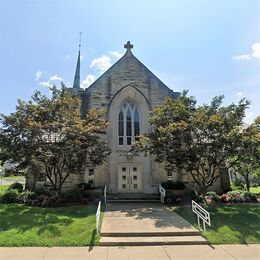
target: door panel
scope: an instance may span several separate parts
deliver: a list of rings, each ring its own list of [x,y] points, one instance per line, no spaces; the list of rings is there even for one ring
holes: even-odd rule
[[[141,185],[141,174],[140,165],[136,164],[130,164],[129,170],[130,172],[130,192],[134,193],[143,191],[142,190]]]
[[[118,167],[118,192],[125,193],[129,193],[129,187],[130,189],[129,182],[129,164],[120,164]]]
[[[133,164],[135,163],[129,164],[125,163],[123,164],[119,164],[118,169],[118,192],[123,193],[135,193],[140,192],[142,191],[141,174],[141,165],[139,164]]]

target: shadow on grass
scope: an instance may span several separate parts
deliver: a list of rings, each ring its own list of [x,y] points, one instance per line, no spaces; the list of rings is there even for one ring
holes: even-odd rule
[[[94,244],[95,246],[95,242],[97,234],[96,229],[92,231],[91,240],[90,238],[89,245],[90,245],[88,249],[88,251],[92,251],[93,249]]]
[[[47,234],[54,237],[61,235],[61,230],[60,232],[59,227],[65,227],[73,224],[75,218],[85,218],[91,215],[92,217],[95,213],[95,206],[71,206],[67,207],[47,208],[33,207],[21,205],[13,204],[5,205],[7,204],[0,204],[0,214],[1,224],[0,231],[7,231],[13,229],[15,229],[17,233],[22,233],[28,230],[32,229],[36,229],[35,232],[38,235]]]

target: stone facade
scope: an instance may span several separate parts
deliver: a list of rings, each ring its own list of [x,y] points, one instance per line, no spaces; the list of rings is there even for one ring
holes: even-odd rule
[[[95,170],[95,177],[94,181],[97,186],[107,184],[109,193],[115,193],[119,192],[119,178],[118,173],[120,165],[129,165],[134,164],[140,167],[140,179],[138,185],[140,185],[138,192],[147,193],[153,193],[157,192],[159,181],[163,179],[165,175],[163,170],[154,162],[151,157],[145,157],[141,154],[129,158],[128,154],[131,146],[126,144],[122,145],[118,144],[118,115],[121,104],[125,101],[133,103],[138,107],[140,114],[140,128],[142,134],[147,133],[150,129],[148,121],[149,111],[156,106],[162,105],[165,97],[168,96],[176,97],[178,93],[173,92],[139,61],[132,53],[129,48],[125,55],[87,89],[81,96],[83,96],[82,114],[85,115],[88,108],[103,108],[106,112],[106,116],[109,121],[109,128],[107,132],[107,139],[112,154],[109,156],[107,165],[101,167]]]

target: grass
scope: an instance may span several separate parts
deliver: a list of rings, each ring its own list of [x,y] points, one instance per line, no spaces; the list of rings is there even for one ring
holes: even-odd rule
[[[212,225],[211,227],[206,226],[207,230],[206,232],[202,232],[202,235],[207,238],[210,243],[215,244],[239,244],[260,243],[260,209],[259,205],[240,205],[224,205],[208,206],[207,209],[210,212]],[[192,212],[190,207],[183,207],[185,206],[175,208],[174,211],[179,214],[184,218],[197,227],[197,220],[196,215]]]
[[[94,245],[98,243],[99,238],[96,234],[95,227],[95,220],[96,206],[82,205],[62,207],[52,208],[43,208],[12,204],[0,204],[0,246],[77,246]]]
[[[251,186],[250,191],[257,194],[260,194],[260,186],[256,187],[252,187]]]
[[[5,192],[10,185],[0,185],[0,196]]]

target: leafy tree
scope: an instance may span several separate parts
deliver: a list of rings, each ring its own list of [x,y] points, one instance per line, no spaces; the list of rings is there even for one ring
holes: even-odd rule
[[[69,93],[64,87],[59,91],[55,86],[51,89],[51,96],[50,98],[37,91],[28,102],[18,100],[18,104],[15,112],[9,115],[1,115],[2,127],[0,135],[1,146],[5,149],[13,162],[17,162],[25,168],[29,166],[41,169],[40,173],[41,177],[48,178],[51,183],[54,190],[59,193],[66,179],[72,174],[80,174],[89,166],[93,167],[103,163],[108,153],[107,145],[102,135],[107,127],[107,123],[104,119],[102,110],[91,110],[83,120],[80,115],[80,101],[78,97]]]
[[[223,96],[213,98],[211,103],[196,107],[196,100],[192,97],[187,97],[187,91],[184,91],[178,99],[166,98],[163,106],[157,107],[151,112],[150,123],[152,125],[153,131],[142,138],[137,145],[137,149],[150,153],[155,155],[157,162],[166,162],[165,168],[169,175],[176,167],[184,169],[191,174],[193,179],[200,189],[201,193],[205,196],[207,188],[211,186],[220,176],[220,167],[227,162],[227,159],[234,154],[239,144],[240,136],[240,129],[245,112],[245,110],[250,103],[246,100],[242,99],[237,105],[233,104],[225,107],[221,107]]]
[[[257,168],[257,169],[253,171],[252,185],[253,184],[255,186],[260,186],[260,168]]]
[[[253,174],[257,174],[258,170],[260,167],[260,116],[255,121],[255,122],[250,125],[242,130],[240,144],[235,155],[230,158],[230,162],[231,162],[236,173],[240,174],[244,178],[246,186],[247,191],[250,191],[250,185],[253,178]]]
[[[8,155],[5,149],[1,148],[0,149],[0,167],[3,166],[4,163],[7,159],[8,161]]]

